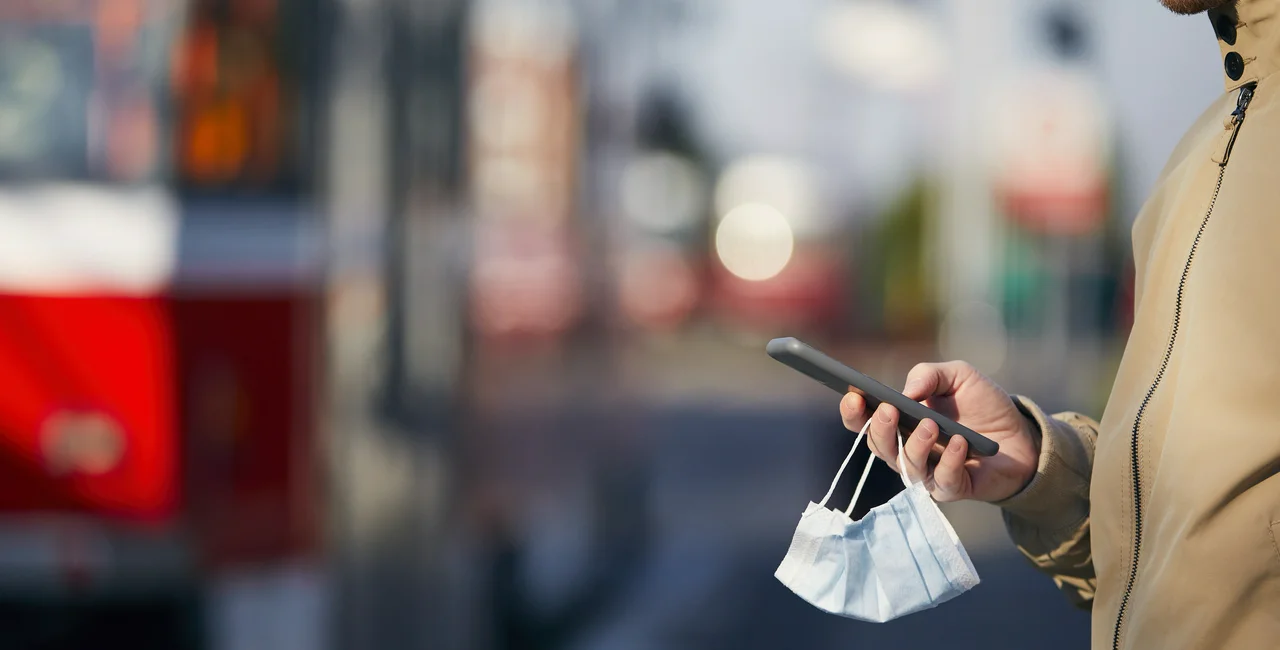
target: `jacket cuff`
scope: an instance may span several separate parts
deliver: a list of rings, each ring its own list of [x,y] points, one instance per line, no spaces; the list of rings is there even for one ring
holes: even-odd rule
[[[1021,412],[1035,423],[1041,437],[1039,463],[1035,476],[1020,492],[995,504],[1005,511],[1006,520],[1010,517],[1018,518],[1048,534],[1077,528],[1089,515],[1089,484],[1096,438],[1096,426],[1087,418],[1074,414],[1061,414],[1051,418],[1032,401],[1022,396],[1013,396],[1014,403]]]

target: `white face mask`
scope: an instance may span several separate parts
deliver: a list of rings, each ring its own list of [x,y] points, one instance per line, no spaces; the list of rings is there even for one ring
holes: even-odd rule
[[[980,580],[959,538],[922,484],[908,480],[902,453],[898,453],[898,465],[906,489],[882,505],[875,507],[860,522],[849,519],[876,457],[869,459],[848,508],[843,513],[825,508],[843,472],[866,433],[865,425],[820,504],[810,503],[801,518],[791,545],[774,576],[801,598],[827,612],[870,622],[883,622],[934,607],[961,594],[978,584]]]

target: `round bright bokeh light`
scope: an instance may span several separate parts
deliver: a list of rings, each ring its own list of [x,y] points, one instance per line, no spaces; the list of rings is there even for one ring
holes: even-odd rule
[[[622,173],[620,197],[624,215],[643,230],[661,234],[677,233],[695,227],[706,202],[706,189],[701,175],[693,163],[682,157],[666,152],[653,152],[636,158],[629,163]]]
[[[715,250],[724,268],[737,277],[751,281],[767,280],[779,274],[790,261],[794,248],[794,234],[785,216],[774,207],[761,203],[748,203],[732,209],[724,216],[715,232]]]

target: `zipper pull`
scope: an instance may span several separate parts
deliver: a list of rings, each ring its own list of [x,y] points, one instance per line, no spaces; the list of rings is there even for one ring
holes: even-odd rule
[[[1220,167],[1225,167],[1229,159],[1241,126],[1245,118],[1247,109],[1253,97],[1256,86],[1256,82],[1241,87],[1235,110],[1231,113],[1226,125],[1230,131],[1226,136],[1225,145],[1220,148],[1220,153],[1214,157],[1214,161],[1218,163]]]
[[[1239,125],[1243,120],[1249,104],[1253,96],[1257,84],[1250,84],[1242,87],[1237,102],[1237,108],[1231,113],[1234,124]]]

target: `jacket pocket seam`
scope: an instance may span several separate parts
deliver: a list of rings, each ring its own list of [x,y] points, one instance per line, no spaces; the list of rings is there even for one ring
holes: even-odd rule
[[[1277,527],[1280,526],[1280,520],[1271,522],[1269,528],[1269,532],[1272,545],[1277,561],[1280,561],[1280,540],[1277,539]]]

